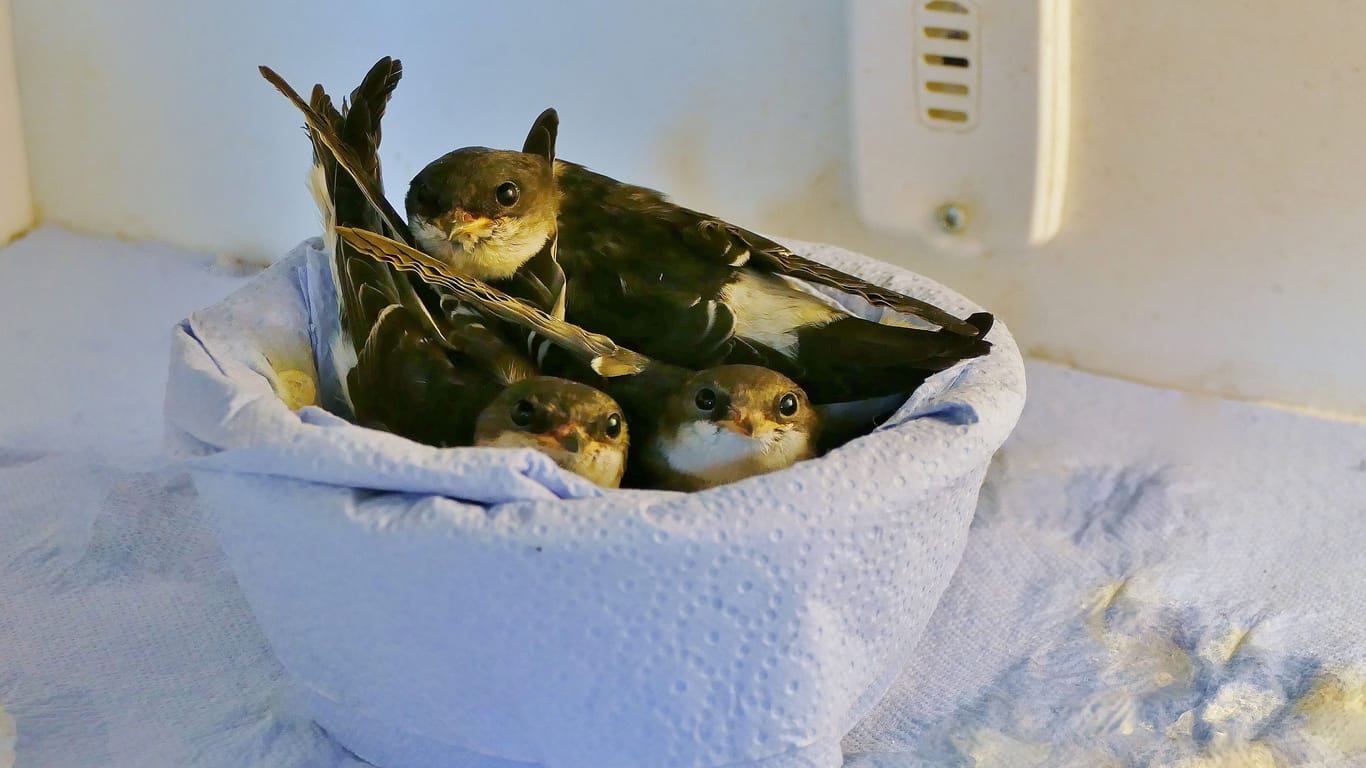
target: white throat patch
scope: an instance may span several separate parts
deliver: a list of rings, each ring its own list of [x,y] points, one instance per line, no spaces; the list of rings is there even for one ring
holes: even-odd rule
[[[413,236],[423,251],[443,261],[463,274],[483,280],[501,280],[511,276],[540,250],[549,237],[549,233],[523,224],[514,218],[495,222],[489,236],[468,247],[449,238],[448,234],[429,221],[415,216],[410,225]]]
[[[676,472],[704,479],[713,484],[720,484],[786,467],[808,455],[808,435],[794,428],[779,428],[765,436],[745,437],[710,421],[699,420],[686,423],[670,434],[659,436],[658,441],[664,461]]]

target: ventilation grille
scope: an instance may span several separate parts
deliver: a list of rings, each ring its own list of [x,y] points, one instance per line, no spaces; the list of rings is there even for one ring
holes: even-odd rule
[[[974,128],[978,112],[980,51],[977,7],[966,0],[919,0],[916,5],[915,39],[912,46],[915,53],[917,111],[921,121],[934,129],[964,131]]]

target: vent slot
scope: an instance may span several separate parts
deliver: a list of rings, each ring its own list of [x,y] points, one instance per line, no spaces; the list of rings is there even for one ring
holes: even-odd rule
[[[970,67],[970,61],[967,57],[947,56],[936,54],[926,54],[924,57],[925,62],[933,66],[946,66],[964,68]]]
[[[969,86],[964,84],[933,81],[929,81],[924,84],[926,89],[931,92],[955,95],[967,95],[969,92]]]
[[[940,39],[969,40],[970,34],[968,31],[960,29],[953,29],[942,27],[926,27],[922,30],[927,38]]]
[[[969,115],[965,112],[935,108],[931,108],[926,111],[932,119],[950,121],[948,122],[962,123],[967,122]]]
[[[916,34],[914,38],[917,91],[916,95],[919,119],[930,127],[941,130],[964,131],[974,127],[979,109],[978,96],[978,71],[981,67],[978,28],[979,13],[971,0],[921,0],[915,4]]]

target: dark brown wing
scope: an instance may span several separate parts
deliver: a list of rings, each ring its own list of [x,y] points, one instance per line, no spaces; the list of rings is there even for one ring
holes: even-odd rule
[[[409,237],[404,219],[386,199],[378,181],[366,172],[367,165],[350,146],[346,144],[326,118],[313,110],[284,79],[268,67],[262,65],[259,69],[263,77],[285,96],[301,111],[310,130],[316,134],[316,141],[329,149],[335,158],[339,167],[351,177],[367,200],[380,214],[385,226],[391,233],[408,243]]]
[[[446,265],[415,249],[373,232],[340,226],[336,229],[343,240],[360,252],[405,271],[418,275],[422,280],[446,288],[459,300],[470,304],[483,313],[536,332],[579,357],[601,375],[609,377],[638,373],[648,361],[634,352],[620,347],[607,337],[591,333],[557,319],[545,312],[474,279],[455,274]]]
[[[441,309],[438,322],[445,335],[429,332],[433,318],[408,277],[360,252],[339,237],[334,244],[340,313],[356,352],[356,363],[347,376],[348,390],[357,422],[435,446],[470,445],[477,413],[508,384],[537,373],[528,359],[474,318]],[[401,63],[387,57],[376,63],[338,111],[320,85],[313,88],[309,108],[325,125],[327,136],[310,128],[316,162],[322,172],[336,225],[376,230],[386,229],[381,215],[354,177],[367,178],[382,195],[379,148],[382,117],[388,100],[401,76]],[[340,169],[333,146],[341,147],[354,164],[355,174]]]
[[[357,363],[348,374],[348,384],[357,420],[362,426],[385,430],[412,440],[439,447],[472,445],[474,427],[479,411],[507,385],[478,366],[462,365],[402,307],[390,305],[379,317],[366,344],[359,348]]]
[[[737,275],[729,264],[707,257],[700,258],[691,244],[680,239],[676,225],[665,215],[672,206],[651,190],[624,184],[571,163],[557,162],[557,182],[561,195],[559,222],[559,256],[569,280],[567,320],[610,336],[617,342],[661,360],[692,368],[704,368],[724,361],[734,338],[735,317],[722,292]]]
[[[870,303],[920,318],[953,333],[975,338],[979,332],[976,327],[927,302],[895,292],[794,253],[778,243],[726,222],[686,209],[679,209],[678,217],[683,218],[683,231],[696,237],[699,247],[705,245],[721,259],[729,258],[731,263],[746,255],[749,264],[779,274],[838,289],[863,298]]]
[[[582,251],[589,258],[610,260],[618,271],[647,273],[649,264],[661,264],[671,271],[663,280],[698,293],[703,299],[712,298],[739,268],[750,268],[830,286],[864,298],[871,303],[919,317],[952,333],[975,338],[978,332],[974,326],[927,302],[897,293],[798,255],[774,241],[711,216],[676,205],[659,192],[617,181],[572,163],[561,161],[558,176],[563,201],[561,210],[562,256],[575,280],[586,264],[569,261]]]
[[[375,64],[339,111],[320,85],[314,85],[309,106],[325,123],[333,142],[346,146],[366,174],[375,179],[380,177],[379,154],[380,122],[388,100],[401,77],[401,63],[387,56]],[[402,305],[407,297],[391,269],[359,254],[338,240],[332,243],[339,295],[339,308],[343,326],[359,356],[382,311],[391,304]],[[336,223],[354,227],[375,228],[382,226],[379,215],[351,176],[340,169],[322,134],[310,127],[309,134],[314,146],[314,161],[322,170]]]
[[[335,124],[335,109],[329,114],[322,114],[300,98],[296,91],[269,67],[259,67],[261,74],[302,112],[317,152],[319,147],[326,147],[338,171],[343,171],[356,192],[365,199],[374,213],[357,214],[356,225],[391,233],[407,242],[410,237],[402,219],[388,202],[378,178],[379,163],[377,153],[379,134],[378,125],[389,96],[401,75],[401,63],[386,57],[373,66],[362,85],[354,91],[350,112],[361,111],[350,126]],[[410,310],[436,339],[445,340],[445,334],[408,280],[388,280],[397,300]],[[358,319],[350,318],[349,331],[358,350],[363,336],[374,317]],[[352,294],[366,283],[359,275],[351,279]],[[353,260],[343,254],[339,271],[350,269]],[[350,145],[341,132],[346,131],[359,142]],[[322,88],[315,86],[314,97],[318,96]],[[334,184],[342,179],[334,172]],[[378,224],[374,223],[372,215],[378,215]],[[376,99],[372,107],[370,98]]]
[[[532,300],[535,304],[558,319],[565,319],[566,287],[565,275],[558,260],[558,231],[548,239],[544,247],[518,271],[509,288],[515,295]],[[558,114],[553,108],[548,108],[537,117],[524,142],[522,152],[546,157],[548,168],[553,169],[558,125]]]

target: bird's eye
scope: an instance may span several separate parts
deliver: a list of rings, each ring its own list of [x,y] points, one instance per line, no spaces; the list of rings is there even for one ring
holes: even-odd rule
[[[514,205],[518,202],[520,195],[520,190],[516,183],[507,180],[496,188],[496,198],[498,203],[505,207],[510,207]]]
[[[621,435],[622,429],[622,418],[618,413],[613,413],[607,418],[605,430],[606,435],[611,439],[616,439]]]
[[[695,399],[695,403],[698,409],[705,412],[710,412],[716,407],[716,394],[711,388],[702,388],[697,393]]]
[[[780,414],[786,417],[791,417],[797,413],[799,406],[799,401],[794,393],[789,392],[781,396],[778,402],[778,410]]]
[[[511,412],[511,417],[512,421],[516,426],[525,427],[530,424],[535,411],[534,406],[530,401],[523,399],[516,402],[513,406]]]

